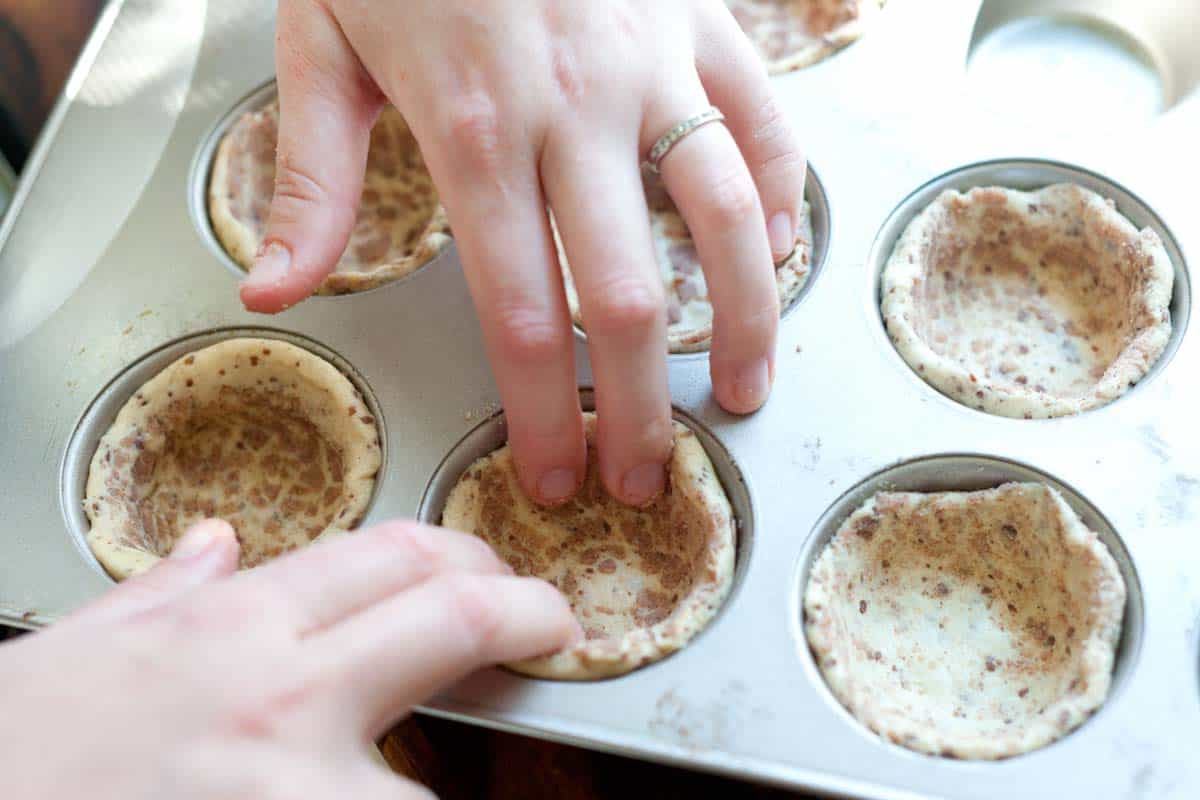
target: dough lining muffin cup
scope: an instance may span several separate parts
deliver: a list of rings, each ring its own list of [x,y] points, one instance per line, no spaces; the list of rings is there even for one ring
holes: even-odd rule
[[[108,577],[124,578],[127,567],[139,571],[152,563],[154,556],[126,558],[121,556],[111,564],[101,564],[88,541],[88,534],[92,526],[83,507],[96,450],[121,411],[146,383],[171,365],[190,354],[223,342],[245,339],[261,339],[298,347],[335,368],[350,383],[363,407],[377,440],[379,464],[370,492],[355,520],[359,525],[369,514],[386,470],[386,430],[380,406],[366,381],[345,359],[311,339],[282,330],[262,328],[228,328],[199,333],[176,339],[139,358],[115,376],[91,403],[78,422],[70,439],[63,462],[60,487],[63,510],[76,545],[85,559]]]
[[[729,586],[718,608],[681,646],[685,648],[718,622],[724,610],[734,601],[747,569],[754,538],[754,507],[750,488],[743,473],[716,436],[685,412],[674,410],[674,419],[694,435],[711,462],[714,472],[729,503],[734,531],[733,571]],[[418,519],[429,524],[440,524],[447,501],[464,473],[479,459],[493,453],[507,442],[507,430],[503,414],[498,412],[476,426],[442,460],[427,484],[418,512]],[[571,679],[595,680],[607,677],[619,677],[632,671],[623,656],[614,660],[607,653],[599,652],[590,675],[566,676]],[[551,660],[537,659],[514,666],[520,671],[535,678],[554,678],[564,662],[560,655]],[[586,412],[594,408],[592,390],[583,388],[580,401]],[[673,647],[665,653],[659,653],[646,663],[657,662],[669,657],[677,648]]]
[[[899,746],[953,758],[984,759],[1009,758],[1048,747],[1084,727],[1114,701],[1137,661],[1143,635],[1143,608],[1141,586],[1130,555],[1108,520],[1071,486],[1042,471],[1015,461],[975,454],[948,454],[920,457],[874,473],[843,494],[823,513],[806,545],[797,570],[794,598],[798,644],[809,678],[817,684],[846,721],[872,736],[883,735]],[[991,600],[980,587],[995,591],[982,561],[972,562],[983,581],[976,587],[972,577],[938,572],[952,562],[930,557],[927,598],[910,598],[903,594],[912,588],[901,579],[925,566],[902,554],[884,569],[904,572],[895,582],[904,588],[892,598],[881,590],[857,607],[859,615],[885,615],[889,625],[902,618],[917,628],[927,620],[931,628],[923,633],[913,628],[911,641],[896,633],[895,641],[841,641],[845,633],[829,600],[846,588],[843,582],[810,595],[812,576],[828,545],[870,499],[889,493],[979,493],[1016,484],[1050,489],[1049,499],[1061,498],[1084,529],[1093,532],[1124,586],[1119,616],[1120,632],[1112,652],[1111,672],[1099,677],[1112,680],[1103,692],[1085,688],[1062,687],[1062,694],[1048,693],[1046,705],[1062,704],[1062,718],[1039,718],[1036,712],[1023,722],[1029,730],[1012,729],[1004,741],[955,739],[955,731],[940,730],[928,717],[882,708],[873,689],[856,686],[853,664],[837,663],[855,652],[874,665],[892,661],[895,653],[867,652],[895,644],[897,652],[909,649],[919,651],[922,639],[945,646],[947,658],[964,657],[989,644],[973,639],[975,628],[939,630],[935,620],[886,608],[890,600],[937,604],[940,598],[968,595],[984,618],[1005,619],[999,630],[1015,638],[991,641],[998,651],[1026,637],[1020,623],[1008,628],[1007,619],[1035,619],[1041,612],[1031,602],[1028,608],[1017,597],[1004,600],[1015,604],[1016,611],[993,608],[982,610]],[[983,699],[995,690],[996,676],[1007,681],[1006,669],[1015,662],[994,661],[989,665],[981,655],[978,665],[970,661],[961,671],[978,669],[982,677],[967,691]],[[938,656],[926,652],[925,662],[898,663],[887,680],[895,679],[897,691],[905,682],[922,680],[922,670],[932,670]],[[921,687],[933,695],[932,710],[952,716],[947,708],[937,706],[940,681],[925,675]],[[814,598],[821,596],[821,632],[810,631]],[[826,683],[825,669],[837,674],[837,689]],[[832,660],[820,667],[814,648],[819,643],[822,657]],[[1066,645],[1053,641],[1048,633],[1042,637],[1047,648]],[[1091,641],[1102,664],[1106,647]],[[872,529],[861,534],[868,545],[876,530]],[[1003,731],[1005,720],[997,718],[993,727]],[[1055,620],[1074,634],[1070,621]],[[961,636],[962,648],[952,646],[956,636]],[[1093,637],[1095,631],[1084,631],[1078,638]],[[826,564],[822,574],[827,582],[830,575]],[[1040,565],[1028,561],[1030,569],[1036,572]],[[1026,686],[1013,684],[1014,695]],[[1002,699],[1024,701],[1024,695]],[[1047,572],[1045,579],[1051,582],[1056,576]],[[986,723],[988,711],[979,714]],[[964,555],[971,549],[964,542]]]
[[[1178,348],[1190,316],[1190,281],[1178,243],[1164,223],[1141,199],[1105,176],[1059,162],[1031,159],[1003,159],[964,166],[932,179],[905,198],[885,221],[871,249],[870,260],[879,317],[890,344],[922,382],[966,407],[1002,416],[1028,419],[1064,416],[1097,409],[1122,399],[1163,371]],[[1046,284],[1072,271],[1037,266],[1062,257],[1075,258],[1113,243],[1129,250],[1128,262],[1140,265],[1132,271],[1130,295],[1145,281],[1158,285],[1147,290],[1143,301],[1154,307],[1159,330],[1151,330],[1142,313],[1136,328],[1117,333],[1126,338],[1098,360],[1092,374],[1061,390],[1051,382],[1082,370],[1087,361],[1076,350],[1088,346],[1090,301],[1087,292],[1103,292],[1111,287],[1070,289],[1061,298],[1046,300]],[[1032,220],[1047,215],[1037,202],[1045,197],[1062,205],[1087,203],[1083,218],[1090,222],[1103,213],[1120,215],[1121,232],[1097,242],[1051,234],[1045,255],[1037,249],[1047,234],[1039,229],[1016,229],[1022,240],[1010,242],[1002,213],[1033,208]],[[957,307],[961,299],[996,315],[998,322],[1028,332],[1030,346],[1018,340],[1026,333],[987,335],[970,342],[953,326],[968,318],[971,308]],[[990,228],[987,237],[954,233],[952,215],[963,213],[1000,228],[999,234]],[[928,251],[955,264],[933,274],[919,259]],[[1168,328],[1160,320],[1164,280],[1170,294],[1165,306]],[[1071,227],[1068,215],[1048,226],[1052,230]],[[993,283],[991,275],[1004,271],[1008,276]],[[1062,245],[1054,236],[1072,243],[1077,251]],[[959,350],[946,355],[942,350],[951,345]],[[986,244],[981,256],[971,249]],[[1031,273],[1016,273],[1031,264]]]

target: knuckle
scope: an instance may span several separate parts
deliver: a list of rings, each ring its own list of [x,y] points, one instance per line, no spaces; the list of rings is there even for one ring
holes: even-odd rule
[[[559,43],[553,50],[551,58],[552,64],[551,72],[558,95],[569,108],[576,109],[581,107],[594,76],[580,61],[577,51],[563,43]]]
[[[416,523],[405,521],[392,521],[379,526],[378,535],[387,546],[406,555],[417,556],[421,562],[427,562],[433,559],[436,554],[433,544]]]
[[[466,533],[454,532],[460,539],[463,551],[472,556],[472,561],[480,563],[495,562],[499,561],[499,557],[488,543],[478,536]]]
[[[714,330],[719,329],[725,334],[749,345],[762,345],[761,349],[774,338],[779,324],[779,309],[777,300],[773,295],[768,303],[752,309],[747,313],[727,314],[718,309],[714,309]]]
[[[754,142],[761,145],[770,145],[777,144],[781,145],[781,149],[787,149],[791,144],[791,129],[788,119],[774,98],[769,98],[761,104],[755,113],[752,134]]]
[[[446,122],[446,137],[462,167],[477,173],[494,174],[501,172],[508,155],[499,114],[495,102],[489,97],[481,93],[458,99]]]
[[[652,461],[665,464],[670,457],[673,448],[674,432],[669,413],[648,408],[641,411],[639,415],[619,428],[615,428],[606,441],[620,442],[621,452],[637,457],[637,464]]]
[[[313,674],[290,682],[283,687],[235,706],[230,712],[228,718],[229,728],[238,736],[253,739],[275,739],[292,727],[291,723],[304,709],[312,706],[318,698],[330,693],[335,676],[331,675]]]
[[[564,353],[569,345],[569,338],[549,312],[524,299],[512,298],[499,300],[493,308],[499,337],[499,346],[507,358],[522,363],[544,363],[555,359]]]
[[[807,162],[795,140],[790,122],[774,98],[769,98],[760,107],[754,116],[755,120],[751,134],[757,155],[751,165],[753,172],[758,175],[766,172],[803,173]]]
[[[625,332],[643,333],[652,328],[665,313],[665,304],[660,290],[654,285],[641,280],[626,277],[611,280],[597,291],[589,310],[587,322],[589,330],[600,335],[611,335]]]
[[[289,150],[280,149],[277,160],[274,192],[276,199],[290,200],[303,205],[322,205],[328,200],[328,193],[321,182],[312,172],[305,168]]]
[[[457,632],[466,651],[475,656],[483,654],[499,632],[502,623],[500,607],[480,576],[466,573],[459,573],[446,578],[447,590]]]
[[[215,631],[224,631],[232,627],[236,620],[226,607],[219,605],[211,606],[195,603],[181,603],[162,610],[163,618],[174,635],[189,638],[202,637]]]
[[[756,189],[748,175],[739,169],[716,180],[703,206],[702,223],[713,229],[726,230],[742,225],[748,217],[758,210],[759,200]]]

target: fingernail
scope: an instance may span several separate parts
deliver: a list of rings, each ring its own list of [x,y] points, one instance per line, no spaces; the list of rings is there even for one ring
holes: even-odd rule
[[[288,249],[282,244],[278,242],[271,242],[263,248],[256,258],[247,281],[257,286],[261,286],[281,283],[286,277],[290,269],[291,255]]]
[[[780,211],[773,215],[768,223],[768,237],[774,259],[778,262],[790,254],[794,247],[796,236],[790,214],[784,211]]]
[[[656,463],[643,464],[628,471],[622,481],[622,488],[625,500],[633,505],[638,506],[646,505],[655,499],[664,489],[665,475],[663,465]]]
[[[770,390],[770,384],[769,365],[767,359],[762,359],[742,369],[735,378],[734,395],[741,407],[748,411],[757,409],[765,402]]]
[[[538,482],[538,491],[540,499],[546,503],[552,504],[564,501],[575,492],[577,485],[576,475],[572,470],[564,468],[558,468],[545,473]]]
[[[196,557],[209,549],[219,536],[221,529],[219,524],[209,520],[204,520],[189,527],[171,550],[170,558],[180,560]]]

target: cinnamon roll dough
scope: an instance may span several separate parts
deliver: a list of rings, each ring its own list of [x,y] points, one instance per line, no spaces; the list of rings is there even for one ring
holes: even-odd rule
[[[361,200],[348,247],[335,268],[318,289],[318,294],[342,294],[366,290],[411,274],[442,253],[451,244],[449,225],[415,138],[400,113],[390,105],[385,108],[372,131]],[[231,126],[218,147],[212,169],[209,191],[209,214],[215,234],[232,259],[248,271],[264,236],[275,180],[275,157],[279,117],[277,100],[262,108],[247,112]]]
[[[1172,263],[1159,237],[1151,229],[1139,230],[1099,194],[1073,184],[1060,184],[1030,192],[994,187],[944,192],[907,226],[885,267],[882,278],[882,315],[889,334],[902,358],[927,382],[959,402],[989,413],[1018,418],[1054,417],[1082,412],[1112,402],[1145,375],[1164,352],[1171,333]]]
[[[189,524],[214,515],[232,523],[241,547],[239,567],[251,567],[309,542],[324,533],[355,527],[367,508],[381,460],[378,426],[358,392],[346,377],[328,362],[297,346],[279,340],[243,338],[224,341],[183,356],[142,386],[127,402],[100,441],[89,470],[83,509],[92,523],[86,539],[98,560],[118,580],[146,570],[168,553]]]
[[[482,458],[466,470],[450,494],[443,512],[442,525],[482,537],[519,574],[540,577],[556,585],[568,600],[586,634],[586,641],[555,654],[508,665],[511,669],[533,676],[577,680],[594,679],[626,673],[678,650],[707,625],[723,603],[732,583],[736,541],[732,509],[709,459],[693,432],[678,422],[674,423],[674,446],[665,493],[645,509],[630,508],[613,499],[601,485],[594,444],[595,416],[586,414],[586,430],[589,446],[588,478],[576,498],[560,506],[545,509],[529,501],[520,489],[508,445]]]
[[[726,4],[759,53],[771,75],[785,73],[817,63],[858,39],[880,11],[884,0],[726,0]]]
[[[1109,550],[1052,488],[1036,483],[1010,483],[988,491],[915,493],[878,492],[848,517],[815,561],[805,592],[805,631],[818,665],[833,695],[863,724],[891,742],[925,753],[969,759],[997,759],[1028,752],[1056,740],[1082,723],[1107,697],[1123,620],[1126,586]]]

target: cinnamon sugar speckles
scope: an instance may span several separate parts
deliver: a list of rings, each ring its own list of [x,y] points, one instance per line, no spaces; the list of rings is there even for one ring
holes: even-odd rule
[[[965,405],[999,415],[1028,419],[1077,413],[1112,402],[1145,375],[1164,350],[1171,331],[1170,305],[1174,272],[1162,242],[1151,229],[1139,231],[1100,195],[1073,184],[1056,184],[1032,193],[993,187],[944,192],[909,224],[884,268],[882,309],[887,330],[901,356],[930,384]]]
[[[448,247],[451,240],[447,219],[412,133],[395,107],[387,106],[372,131],[362,194],[349,244],[334,271],[322,283],[317,294],[339,294],[362,291],[405,276],[427,264]],[[278,133],[278,101],[248,112],[234,122],[219,146],[214,163],[209,193],[209,210],[215,234],[234,261],[247,270],[261,245],[274,186],[276,141]]]
[[[347,378],[322,359],[288,343],[233,338],[182,357],[150,380],[124,408],[101,441],[90,470],[85,508],[92,523],[87,540],[102,563],[118,579],[139,572],[167,553],[189,524],[214,515],[229,521],[239,536],[241,567],[250,567],[305,544],[336,524],[337,529],[352,528],[363,513],[381,458],[375,427],[365,431],[357,418],[338,413],[344,407],[362,413],[361,398]]]
[[[726,4],[772,74],[779,74],[809,66],[825,58],[859,38],[883,5],[882,0],[726,0]]]
[[[861,722],[883,737],[914,750],[951,757],[981,759],[1002,758],[1041,747],[1082,723],[1106,698],[1123,621],[1125,585],[1111,553],[1056,492],[1043,484],[1009,484],[979,492],[878,493],[851,514],[816,558],[805,591],[805,631],[817,663],[831,691]],[[868,519],[873,536],[858,535]]]
[[[668,488],[647,508],[626,507],[610,497],[601,484],[595,446],[589,447],[588,475],[575,498],[550,509],[534,505],[521,493],[507,446],[475,462],[460,478],[446,503],[442,524],[481,536],[518,574],[539,576],[554,583],[566,597],[589,637],[586,644],[551,656],[511,665],[518,671],[547,677],[588,679],[624,673],[658,659],[684,645],[717,612],[732,581],[735,536],[732,511],[705,452],[693,433],[676,422],[674,454],[668,468]],[[588,413],[585,426],[588,438],[594,445],[595,417]]]

